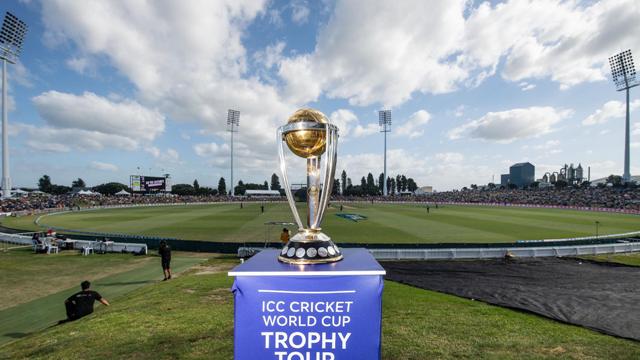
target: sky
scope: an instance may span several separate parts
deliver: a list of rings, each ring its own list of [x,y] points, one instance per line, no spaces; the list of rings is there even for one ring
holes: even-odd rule
[[[336,178],[344,168],[355,184],[370,171],[376,176],[383,171],[383,134],[378,131],[378,110],[392,110],[392,126],[387,141],[388,175],[403,174],[440,191],[496,181],[514,163],[528,161],[536,165],[536,178],[572,163],[591,168],[591,179],[622,173],[624,137],[624,92],[617,92],[610,78],[608,57],[627,48],[640,57],[640,2],[633,0],[580,1],[521,0],[504,2],[403,0],[293,1],[242,0],[141,1],[7,0],[0,2],[0,12],[10,11],[29,25],[19,63],[8,66],[10,169],[14,186],[35,187],[40,176],[48,174],[54,183],[67,185],[80,176],[91,186],[110,181],[128,183],[131,174],[154,175],[170,173],[174,183],[191,183],[196,178],[201,186],[216,187],[219,177],[230,177],[230,135],[226,130],[227,109],[241,111],[239,132],[235,134],[235,180],[261,183],[278,171],[276,131],[297,108],[310,107],[321,111],[340,128]],[[632,175],[640,174],[640,87],[631,91],[632,148],[631,161]],[[288,157],[292,182],[303,182],[302,158]]]

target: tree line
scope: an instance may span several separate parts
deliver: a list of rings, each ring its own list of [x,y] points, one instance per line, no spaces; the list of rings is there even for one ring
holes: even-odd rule
[[[398,193],[407,192],[413,192],[417,189],[417,185],[413,179],[400,174],[393,177],[388,177],[384,182],[384,174],[379,174],[377,181],[371,173],[361,178],[359,185],[354,185],[344,169],[339,179],[334,179],[333,190],[333,195],[356,196],[377,196],[383,193],[383,183],[387,186],[388,193],[392,195]],[[172,185],[172,193],[178,195],[200,195],[207,196],[226,195],[230,194],[225,178],[220,176],[217,188],[213,188],[200,185],[196,178],[192,184],[183,183]],[[75,189],[87,189],[85,181],[80,178],[74,180],[70,186],[53,184],[50,177],[45,174],[38,181],[38,189],[43,192],[56,195],[66,194]],[[245,183],[240,179],[234,189],[236,195],[244,195],[247,190],[276,190],[284,194],[278,175],[273,173],[269,181],[266,180],[262,183]],[[131,188],[127,185],[116,182],[110,182],[91,187],[91,190],[107,195],[113,195],[123,190],[131,193]]]

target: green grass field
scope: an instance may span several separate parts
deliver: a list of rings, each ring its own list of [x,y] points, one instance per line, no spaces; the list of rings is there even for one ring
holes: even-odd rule
[[[471,243],[512,242],[518,240],[588,236],[596,234],[595,222],[600,221],[599,234],[610,234],[640,230],[640,217],[635,215],[553,209],[468,206],[446,206],[436,209],[432,206],[428,214],[425,205],[344,204],[344,213],[353,213],[367,216],[367,220],[355,222],[336,216],[338,204],[328,209],[322,229],[337,242],[360,243]],[[280,227],[272,227],[269,234],[264,223],[270,221],[293,221],[287,204],[267,204],[262,214],[258,204],[245,204],[242,210],[238,204],[213,204],[208,205],[185,205],[88,211],[46,216],[41,219],[42,224],[72,229],[169,237],[194,240],[242,242],[263,241],[267,238],[271,241],[278,241]],[[34,229],[33,217],[3,219],[2,226],[23,229]]]
[[[113,302],[110,308],[98,306],[95,313],[81,320],[27,334],[13,329],[14,341],[0,346],[0,359],[233,359],[233,301],[230,289],[233,280],[226,275],[227,270],[238,263],[234,258],[217,258],[198,265],[170,282],[156,282],[151,274],[134,275],[131,271],[107,277],[95,287]],[[386,281],[383,299],[383,359],[512,359],[637,359],[640,352],[640,343],[600,334],[591,330],[563,324],[536,316],[439,293],[419,289]],[[57,313],[51,318],[58,319],[62,312],[59,300],[47,296],[33,301],[40,301],[39,306],[49,303],[55,304]],[[138,266],[136,258],[111,259],[95,256],[96,266],[109,262],[120,261]],[[137,287],[119,295],[110,292],[114,284],[135,283]],[[10,252],[3,260],[12,259],[16,263],[28,263],[27,254]],[[71,259],[51,256],[51,267],[67,263]],[[0,317],[1,334],[7,333],[5,322]],[[37,261],[44,255],[31,255]]]

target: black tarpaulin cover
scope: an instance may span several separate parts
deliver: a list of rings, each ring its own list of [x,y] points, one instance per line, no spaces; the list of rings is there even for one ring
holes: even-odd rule
[[[386,279],[422,288],[478,300],[493,304],[527,311],[568,323],[579,325],[609,334],[632,339],[640,340],[640,268],[609,263],[597,263],[577,259],[561,258],[537,258],[533,259],[452,261],[391,261],[381,262],[387,272]]]

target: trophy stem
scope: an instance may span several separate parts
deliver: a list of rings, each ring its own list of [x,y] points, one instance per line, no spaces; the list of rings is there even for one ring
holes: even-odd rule
[[[320,210],[320,156],[307,158],[307,202],[308,206],[307,219],[307,225],[309,229],[318,229],[317,223],[319,226],[318,218]]]

